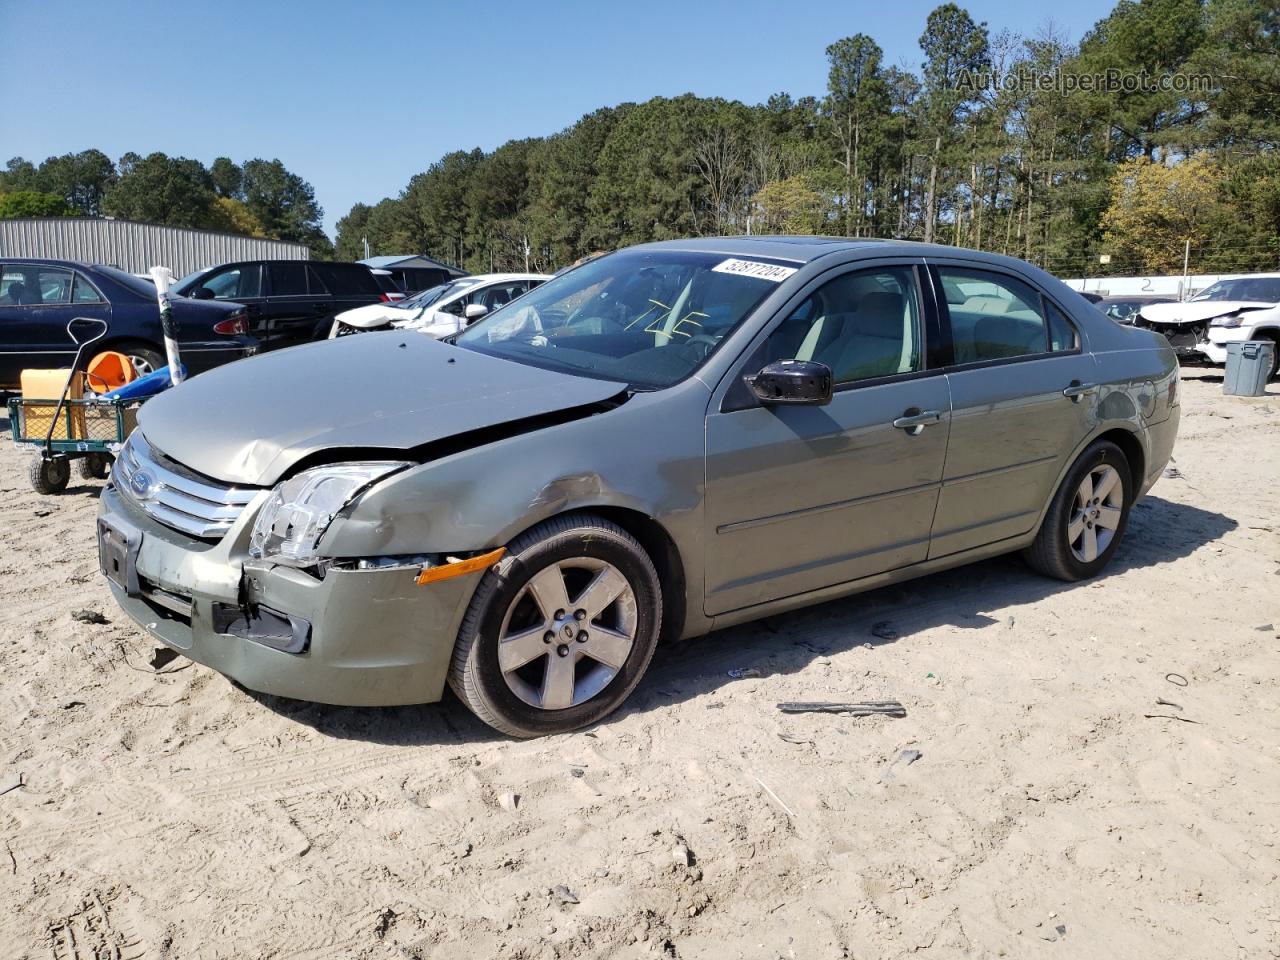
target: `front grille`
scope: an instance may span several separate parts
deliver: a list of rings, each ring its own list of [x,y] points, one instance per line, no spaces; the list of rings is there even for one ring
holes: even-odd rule
[[[133,430],[113,468],[113,480],[120,491],[157,522],[196,538],[211,540],[220,540],[259,491],[255,489],[225,485],[189,470],[151,447],[139,430]]]

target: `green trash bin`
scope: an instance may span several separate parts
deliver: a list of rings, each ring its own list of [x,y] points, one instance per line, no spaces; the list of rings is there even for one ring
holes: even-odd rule
[[[1265,394],[1267,382],[1273,368],[1276,344],[1270,341],[1228,342],[1226,366],[1223,387],[1224,394],[1238,396],[1261,396]]]

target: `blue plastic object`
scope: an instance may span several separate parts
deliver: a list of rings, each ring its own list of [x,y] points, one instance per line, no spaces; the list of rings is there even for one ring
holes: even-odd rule
[[[158,394],[171,386],[169,367],[165,366],[126,385],[102,395],[104,399],[123,400],[139,400]],[[185,366],[179,364],[180,375],[185,379],[186,373]]]

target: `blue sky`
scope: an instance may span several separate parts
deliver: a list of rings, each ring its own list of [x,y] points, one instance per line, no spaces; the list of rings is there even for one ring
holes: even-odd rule
[[[461,3],[317,0],[289,4],[278,0],[159,3],[145,0],[0,0],[0,92],[5,120],[0,127],[0,164],[16,154],[37,162],[48,155],[96,147],[116,158],[128,150],[194,157],[207,163],[217,156],[278,158],[314,185],[329,231],[355,201],[373,202],[398,192],[412,176],[452,149],[496,146],[506,140],[556,132],[598,106],[687,92],[760,103],[775,91],[817,96],[825,90],[825,45],[841,37],[866,31],[884,47],[887,63],[919,66],[918,38],[935,0],[778,2],[689,0]],[[1075,41],[1111,9],[1115,0],[1082,0],[1058,7],[1008,0],[960,2],[992,29],[1034,34],[1049,24]]]

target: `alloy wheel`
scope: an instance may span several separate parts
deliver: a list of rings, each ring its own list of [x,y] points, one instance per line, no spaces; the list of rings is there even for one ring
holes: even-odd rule
[[[149,359],[139,355],[129,354],[128,358],[132,365],[136,374],[139,378],[155,371]]]
[[[1119,472],[1110,464],[1101,464],[1087,474],[1077,489],[1067,525],[1067,540],[1076,559],[1084,563],[1091,563],[1107,550],[1114,538],[1123,516],[1124,487]]]
[[[625,576],[613,565],[597,558],[577,557],[552,563],[531,577],[509,606],[502,622],[498,645],[499,666],[509,691],[528,705],[545,710],[565,709],[585,702],[604,690],[625,664],[635,644],[638,621],[636,596]]]

